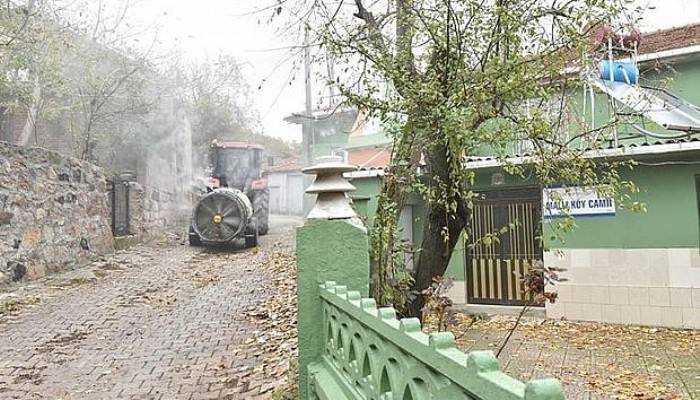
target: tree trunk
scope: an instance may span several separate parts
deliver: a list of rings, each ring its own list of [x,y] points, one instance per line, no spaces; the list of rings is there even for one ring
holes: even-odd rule
[[[431,285],[434,277],[444,275],[453,251],[466,224],[463,217],[449,218],[444,206],[437,204],[432,204],[428,206],[426,221],[423,228],[423,239],[420,252],[416,266],[416,272],[412,290],[417,295],[411,303],[409,310],[410,316],[421,317],[424,300],[420,293]],[[443,227],[446,220],[448,221],[446,228],[449,236],[446,241],[443,235]]]
[[[399,218],[407,196],[411,189],[411,183],[415,176],[416,171],[421,155],[420,147],[415,141],[417,129],[409,119],[400,138],[394,147],[391,165],[384,178],[373,225],[375,229],[372,233],[370,276],[370,293],[381,304],[387,304],[391,302],[385,295],[385,286],[388,280],[393,277],[394,265],[394,253],[397,235]]]
[[[443,142],[439,142],[430,147],[427,155],[428,159],[430,185],[438,192],[436,197],[443,200],[437,201],[433,200],[428,202],[425,222],[423,228],[423,238],[417,264],[412,290],[416,295],[409,307],[410,316],[421,318],[424,301],[422,291],[430,286],[434,277],[444,275],[453,251],[466,224],[466,209],[461,198],[451,199],[457,203],[456,212],[450,212],[444,201],[451,196],[446,191],[458,185],[464,185],[450,170],[447,145]]]

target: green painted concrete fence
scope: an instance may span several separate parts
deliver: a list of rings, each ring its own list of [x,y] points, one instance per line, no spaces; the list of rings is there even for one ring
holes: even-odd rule
[[[435,399],[514,400],[565,400],[560,382],[553,379],[534,380],[525,384],[501,372],[496,358],[491,351],[482,351],[465,354],[456,348],[454,337],[449,331],[427,335],[422,333],[419,321],[413,318],[398,320],[392,307],[377,307],[373,299],[367,298],[369,273],[368,248],[366,230],[353,219],[330,220],[310,220],[297,230],[299,363],[300,399],[321,399],[336,400],[349,399],[402,400]]]

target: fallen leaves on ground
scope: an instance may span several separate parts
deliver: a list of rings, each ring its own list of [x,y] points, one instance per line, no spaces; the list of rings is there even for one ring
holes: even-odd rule
[[[670,344],[673,351],[690,351],[700,348],[700,331],[611,324],[588,322],[580,322],[561,320],[547,320],[536,318],[529,318],[521,322],[518,332],[532,339],[539,338],[544,336],[561,339],[576,347],[588,349],[595,348],[636,348],[639,343],[657,347],[663,345]],[[484,328],[505,331],[509,330],[513,325],[515,317],[500,316],[492,318],[484,319],[475,322],[473,328],[477,329]],[[471,321],[471,316],[461,314],[455,318],[460,322]]]
[[[663,383],[658,375],[653,373],[641,374],[630,370],[619,364],[611,363],[602,368],[597,368],[592,371],[574,371],[574,373],[585,379],[587,384],[597,393],[607,396],[611,399],[627,400],[628,399],[651,400],[681,400],[683,398],[672,385]]]
[[[30,296],[25,298],[21,298],[13,294],[5,294],[0,296],[0,322],[2,322],[4,317],[15,316],[23,308],[27,306],[35,305],[41,302],[41,298],[37,296]]]
[[[192,276],[192,283],[195,288],[202,288],[215,283],[219,281],[221,277],[217,274],[214,274],[205,272],[195,271]]]
[[[250,375],[245,377],[248,381],[262,382],[259,391],[275,398],[284,399],[296,398],[295,364],[298,355],[296,321],[297,315],[296,292],[296,266],[293,247],[287,243],[277,242],[269,249],[258,254],[262,259],[257,273],[261,273],[267,281],[265,284],[271,292],[266,296],[263,303],[246,311],[245,318],[258,327],[253,336],[244,345],[247,350],[255,351],[258,355],[258,363]]]
[[[550,375],[561,380],[571,398],[576,398],[576,394],[591,392],[608,399],[625,400],[678,400],[687,398],[682,395],[683,385],[678,379],[678,373],[684,371],[687,379],[700,379],[700,331],[587,322],[545,320],[540,318],[524,318],[499,360],[506,371],[523,380],[536,376]],[[510,316],[476,316],[456,312],[451,315],[449,328],[458,338],[458,346],[466,351],[488,349],[496,351],[517,319]],[[436,323],[432,316],[426,319],[425,332],[435,331]],[[698,377],[687,377],[687,371],[697,371]],[[533,359],[533,352],[542,354],[537,360]]]

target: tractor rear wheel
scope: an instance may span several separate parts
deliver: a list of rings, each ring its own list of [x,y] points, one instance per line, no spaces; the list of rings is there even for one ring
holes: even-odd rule
[[[254,215],[257,220],[257,228],[259,235],[267,235],[269,228],[269,187],[264,189],[256,192],[253,202]]]

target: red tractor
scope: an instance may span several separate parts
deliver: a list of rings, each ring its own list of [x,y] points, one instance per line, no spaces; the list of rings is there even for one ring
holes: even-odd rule
[[[207,183],[207,193],[200,198],[194,210],[189,233],[189,244],[195,246],[206,244],[225,244],[244,237],[246,247],[257,246],[258,236],[267,234],[269,227],[269,190],[266,179],[262,177],[262,163],[264,149],[261,145],[230,141],[213,141],[209,157],[211,173]]]

